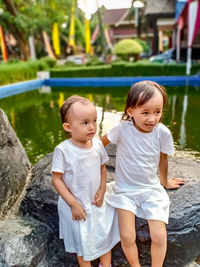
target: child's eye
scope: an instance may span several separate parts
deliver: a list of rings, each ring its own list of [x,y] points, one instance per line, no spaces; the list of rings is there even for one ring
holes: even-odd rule
[[[158,114],[159,114],[162,112],[160,111],[155,112]]]
[[[147,115],[148,113],[149,112],[144,112],[141,114]]]
[[[95,118],[94,122],[96,123],[97,121]]]
[[[89,123],[86,121],[85,121],[81,124],[86,125]]]

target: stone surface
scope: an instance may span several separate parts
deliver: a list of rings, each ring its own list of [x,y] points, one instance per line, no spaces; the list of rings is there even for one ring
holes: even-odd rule
[[[6,213],[13,205],[16,201],[23,189],[30,169],[31,165],[25,151],[16,135],[9,122],[4,112],[0,108],[0,188],[1,192],[0,197],[0,217],[6,214]]]
[[[171,201],[169,226],[167,226],[168,230],[168,248],[164,266],[173,267],[196,266],[194,261],[200,253],[200,193],[200,185],[199,181],[200,177],[200,163],[189,159],[179,158],[170,158],[169,161],[170,168],[169,172],[170,176],[182,177],[186,180],[186,184],[177,190],[167,190]],[[54,230],[55,236],[55,243],[59,248],[58,241],[58,218],[56,204],[57,206],[57,195],[51,183],[51,175],[50,173],[52,154],[50,154],[33,167],[33,179],[31,184],[27,189],[27,193],[23,201],[22,200],[21,211],[25,214],[31,216],[47,224]],[[147,224],[145,220],[137,218],[136,222],[137,236],[137,242],[139,249],[140,259],[143,266],[150,266],[150,238]],[[128,266],[127,262],[122,251],[119,243],[113,250],[113,266]],[[108,178],[112,180],[114,176],[115,160],[116,147],[109,145],[107,149],[110,159],[108,163]],[[71,254],[71,266],[77,266],[75,259]],[[66,255],[67,259],[69,259],[70,255]],[[65,264],[61,260],[59,264]],[[55,258],[55,262],[60,260],[56,259]]]
[[[196,161],[187,158],[171,157],[169,159],[169,177],[174,176],[184,178],[186,182],[186,184],[177,190],[167,190],[171,202],[169,224],[167,225],[168,239],[168,247],[164,265],[168,267],[178,266],[191,266],[196,265],[195,261],[200,253],[200,186],[200,163]],[[150,266],[150,237],[147,222],[140,218],[136,218],[137,240],[141,262],[143,266]],[[116,147],[110,144],[107,149],[110,158],[108,164],[108,169],[112,170],[115,166],[114,156],[116,152]]]
[[[176,177],[180,177],[185,179],[186,184],[178,190],[172,190],[168,191],[171,203],[170,212],[170,217],[169,224],[167,228],[168,232],[168,251],[166,259],[169,264],[173,265],[172,259],[176,259],[177,265],[183,263],[187,260],[189,262],[195,259],[200,253],[200,185],[200,163],[189,159],[179,158],[174,158],[170,160],[170,174]]]
[[[26,188],[27,193],[22,201],[20,210],[21,209],[25,215],[29,215],[48,225],[57,232],[58,228],[58,224],[57,203],[58,195],[52,184],[51,177],[51,171],[50,173],[51,168],[52,154],[48,154],[48,155],[32,168],[32,180],[30,185]]]
[[[53,231],[46,225],[40,222],[33,219],[29,219],[17,217],[18,218],[2,220],[0,222],[0,266],[7,267],[15,266],[22,267],[28,267],[39,266],[38,263],[42,264],[41,266],[48,266],[48,264],[45,264],[45,258],[48,251],[48,245],[52,239],[52,235]]]

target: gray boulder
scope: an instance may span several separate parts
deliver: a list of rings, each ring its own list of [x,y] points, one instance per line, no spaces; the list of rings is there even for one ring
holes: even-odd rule
[[[51,178],[51,169],[52,153],[50,153],[37,164],[33,166],[32,171],[32,179],[31,184],[27,187],[26,191],[26,195],[22,201],[20,209],[23,213],[25,215],[31,216],[40,221],[48,225],[57,232],[58,230],[58,224],[57,203],[58,195],[56,191],[52,185]]]
[[[16,201],[23,190],[28,176],[31,165],[25,151],[16,135],[7,118],[4,112],[0,108],[0,186],[1,190],[0,199],[0,218],[7,213],[7,212],[13,205]]]
[[[1,228],[0,237],[0,266],[5,267],[10,267],[14,266],[23,267],[40,266],[48,266],[45,258],[48,252],[48,245],[52,239],[52,229],[46,225],[40,222],[33,219],[27,219],[18,217],[18,218],[2,220],[0,222],[0,230]]]
[[[180,158],[173,158],[175,157],[169,159],[169,176],[183,177],[186,181],[186,184],[177,190],[167,190],[171,201],[170,216],[169,223],[167,227],[168,231],[168,248],[164,266],[171,267],[195,266],[195,261],[200,253],[200,193],[199,195],[200,187],[199,179],[200,167],[200,163],[190,159]],[[23,214],[31,216],[46,224],[54,230],[56,238],[58,235],[58,228],[57,199],[58,195],[51,184],[51,177],[50,170],[51,166],[52,154],[49,154],[37,164],[33,168],[33,179],[31,184],[27,189],[26,195],[21,204],[21,210]],[[139,250],[140,259],[142,266],[150,266],[150,239],[148,227],[146,221],[140,218],[136,218],[137,242]],[[108,176],[109,180],[112,180],[114,176],[115,162],[115,156],[116,150],[115,146],[109,145],[107,149],[110,159],[107,166],[108,170]],[[113,250],[113,266],[128,266],[127,262],[124,256],[119,243]],[[74,258],[74,265],[71,266],[77,266]]]
[[[190,159],[180,158],[174,158],[170,160],[170,172],[169,172],[171,176],[180,177],[184,178],[187,183],[178,190],[168,190],[169,197],[171,202],[170,213],[170,217],[169,224],[167,228],[168,232],[168,248],[166,260],[172,266],[175,262],[177,267],[186,262],[191,263],[195,258],[200,264],[198,257],[200,254],[200,186],[200,163],[196,161]],[[174,258],[174,262],[172,261]]]

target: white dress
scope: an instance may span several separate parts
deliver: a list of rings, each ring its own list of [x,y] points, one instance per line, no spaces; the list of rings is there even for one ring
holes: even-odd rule
[[[111,143],[115,143],[117,146],[115,175],[115,182],[110,183],[107,187],[108,194],[106,194],[106,201],[111,205],[117,208],[128,210],[135,214],[136,216],[150,220],[159,220],[168,223],[169,211],[169,198],[165,190],[161,184],[157,173],[160,157],[160,152],[167,154],[173,154],[174,150],[173,141],[171,133],[167,127],[160,123],[149,133],[144,133],[137,130],[132,121],[122,121],[108,133],[107,137]]]
[[[118,226],[117,214],[116,209],[111,206],[104,201],[102,207],[97,207],[91,204],[94,199],[95,194],[99,188],[101,176],[100,168],[108,159],[107,154],[100,140],[93,138],[92,143],[92,147],[89,149],[80,148],[72,144],[70,140],[66,140],[61,143],[55,148],[52,165],[52,171],[55,172],[63,173],[63,180],[69,190],[84,209],[86,213],[86,221],[73,220],[70,206],[59,196],[58,202],[59,224],[59,235],[61,239],[64,239],[65,250],[68,252],[75,253],[79,256],[83,256],[84,260],[89,261],[95,259],[111,250],[120,240]]]

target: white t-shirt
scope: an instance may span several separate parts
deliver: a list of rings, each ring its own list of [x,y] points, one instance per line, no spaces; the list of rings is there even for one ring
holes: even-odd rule
[[[86,213],[86,221],[73,221],[70,206],[59,196],[58,204],[59,222],[59,230],[60,238],[64,238],[65,250],[69,252],[76,253],[80,256],[83,256],[84,260],[92,260],[108,252],[120,239],[118,230],[118,226],[116,210],[104,201],[102,207],[97,207],[91,204],[94,200],[94,196],[99,188],[101,179],[101,166],[108,160],[108,156],[100,140],[93,138],[92,143],[92,147],[89,149],[80,148],[72,144],[70,140],[66,140],[58,145],[55,149],[53,157],[52,167],[52,171],[55,172],[63,173],[63,180],[69,190],[84,209]]]
[[[149,220],[159,220],[168,223],[169,209],[169,198],[158,177],[157,173],[160,157],[160,153],[170,154],[174,153],[173,141],[171,133],[167,127],[160,123],[149,133],[143,133],[136,129],[132,121],[122,121],[107,134],[109,141],[117,145],[115,176],[115,182],[108,185],[107,188],[109,194],[106,195],[106,201],[111,205],[117,208],[128,210],[132,212],[139,217]]]
[[[160,123],[154,128],[152,132],[148,133],[143,133],[136,129],[132,121],[122,121],[108,133],[107,137],[111,143],[117,144],[116,165],[115,177],[117,186],[120,187],[126,188],[134,185],[134,187],[142,187],[142,188],[156,185],[160,183],[159,179],[157,175],[158,166],[160,158],[160,152],[167,154],[173,154],[174,152],[173,141],[171,133],[167,127],[161,123]]]

